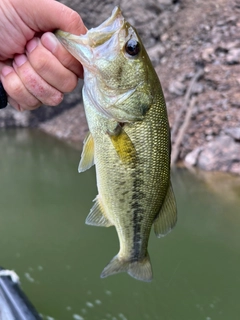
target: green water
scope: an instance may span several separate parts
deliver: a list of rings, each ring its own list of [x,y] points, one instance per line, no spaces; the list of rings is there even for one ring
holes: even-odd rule
[[[72,319],[97,320],[155,320],[240,320],[240,180],[236,178],[217,177],[197,177],[185,170],[173,171],[173,183],[178,205],[179,221],[173,232],[163,239],[158,239],[152,234],[150,239],[149,248],[155,278],[151,284],[136,281],[124,273],[101,280],[99,276],[104,267],[118,251],[118,242],[115,228],[101,228],[86,226],[84,222],[96,193],[95,173],[93,169],[81,174],[76,173],[79,160],[79,152],[57,140],[37,131],[20,130],[0,131],[0,265],[6,268],[15,270],[21,278],[22,288],[40,313],[44,315],[44,319],[68,320]]]

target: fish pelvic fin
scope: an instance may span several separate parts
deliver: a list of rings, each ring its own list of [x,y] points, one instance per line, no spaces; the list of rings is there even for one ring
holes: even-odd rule
[[[85,138],[83,144],[83,148],[81,156],[81,159],[78,168],[78,173],[83,172],[87,170],[94,165],[94,143],[93,138],[91,133],[89,132]]]
[[[171,181],[164,201],[164,202],[158,215],[155,221],[154,222],[154,231],[157,237],[159,238],[164,236],[172,230],[172,229],[175,225],[177,221],[177,209],[176,202],[171,183]]]
[[[101,278],[103,278],[122,272],[126,272],[132,277],[136,279],[141,281],[148,282],[152,281],[152,269],[150,259],[148,254],[148,252],[146,256],[143,260],[139,261],[126,261],[119,258],[119,255],[116,255],[104,269],[101,274]]]
[[[98,195],[94,200],[95,202],[93,206],[90,211],[89,215],[87,217],[85,222],[87,225],[98,226],[107,227],[112,226],[112,224],[107,217],[104,211],[104,209],[99,197]]]

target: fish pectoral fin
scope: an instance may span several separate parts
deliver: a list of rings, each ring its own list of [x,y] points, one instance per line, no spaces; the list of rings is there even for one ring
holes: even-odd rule
[[[175,225],[177,221],[177,209],[176,202],[171,183],[171,181],[164,201],[164,202],[158,215],[154,222],[154,231],[157,237],[162,237],[169,233]]]
[[[101,278],[104,278],[114,274],[122,272],[126,272],[135,279],[143,281],[148,282],[152,281],[152,269],[150,259],[148,253],[147,253],[146,257],[140,261],[128,261],[120,259],[118,255],[116,255],[104,269],[102,273],[101,274]]]
[[[134,164],[136,161],[136,150],[130,138],[121,126],[119,124],[118,130],[116,130],[117,134],[113,134],[109,133],[109,136],[114,147],[122,163],[127,165]]]
[[[106,216],[104,209],[99,198],[99,196],[98,195],[94,201],[96,201],[91,209],[89,214],[86,219],[85,223],[88,225],[96,226],[107,227],[112,226],[112,224]]]
[[[85,138],[83,144],[83,148],[80,161],[78,168],[78,173],[83,172],[87,170],[94,165],[94,141],[91,133],[89,132]]]

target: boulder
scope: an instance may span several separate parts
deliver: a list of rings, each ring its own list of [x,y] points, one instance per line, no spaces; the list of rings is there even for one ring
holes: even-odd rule
[[[235,127],[233,128],[229,128],[225,129],[225,133],[232,137],[234,140],[239,141],[240,141],[240,127]]]
[[[185,162],[186,166],[194,166],[198,167],[203,170],[210,171],[216,171],[231,172],[240,175],[240,144],[232,137],[224,134],[224,135],[219,136],[209,142],[205,145],[200,148],[196,148],[185,157]]]

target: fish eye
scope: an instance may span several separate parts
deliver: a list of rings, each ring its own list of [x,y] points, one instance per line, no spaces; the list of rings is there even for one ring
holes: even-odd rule
[[[129,39],[125,45],[125,49],[128,54],[132,56],[136,56],[140,51],[140,46],[139,42],[134,39],[130,39],[130,41]]]

